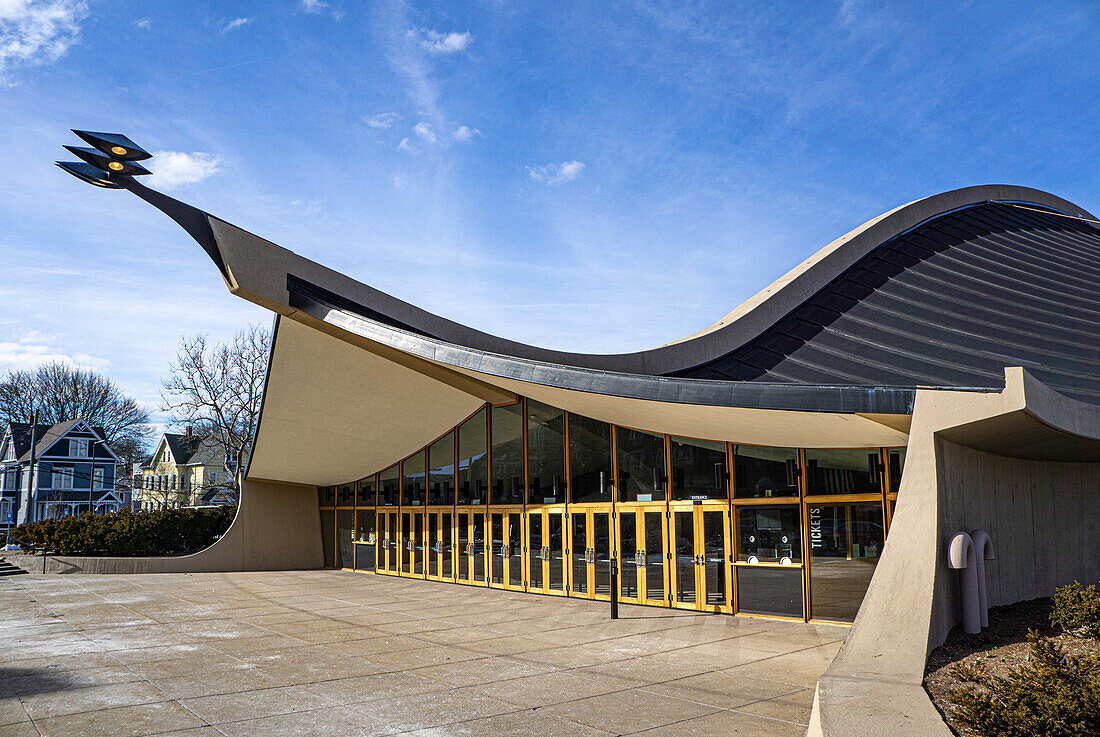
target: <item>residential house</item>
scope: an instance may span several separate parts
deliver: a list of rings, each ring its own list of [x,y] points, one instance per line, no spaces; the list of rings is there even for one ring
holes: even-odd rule
[[[214,437],[195,433],[189,428],[183,433],[164,433],[159,440],[156,450],[149,461],[142,469],[141,509],[148,510],[192,506],[235,503],[237,496],[234,482],[226,462],[224,450]]]
[[[118,488],[116,481],[116,467],[121,461],[105,441],[102,428],[90,426],[82,420],[76,419],[52,425],[11,422],[5,427],[0,445],[0,526],[66,516],[88,511],[90,506],[97,513],[116,511],[129,503],[128,490]],[[32,434],[34,439],[34,479],[31,479],[32,454],[31,450]]]

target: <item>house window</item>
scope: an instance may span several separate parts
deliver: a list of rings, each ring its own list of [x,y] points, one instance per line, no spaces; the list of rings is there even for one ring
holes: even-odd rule
[[[217,484],[218,479],[217,476],[218,476],[217,472],[211,472],[210,475],[210,484],[212,485]]]
[[[65,490],[71,490],[73,487],[73,477],[74,469],[70,467],[68,468],[54,467],[53,472],[53,488]]]
[[[101,467],[97,467],[93,469],[93,485],[95,489],[104,489],[104,469]]]
[[[70,457],[74,457],[83,458],[88,457],[88,449],[89,441],[86,439],[72,439],[70,442]]]

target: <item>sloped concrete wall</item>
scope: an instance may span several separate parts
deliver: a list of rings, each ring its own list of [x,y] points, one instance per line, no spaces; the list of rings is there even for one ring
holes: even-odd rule
[[[1006,370],[1006,389],[1001,393],[977,394],[930,390],[918,391],[898,501],[888,539],[862,606],[840,652],[818,683],[808,734],[814,737],[950,737],[951,733],[922,687],[926,657],[960,620],[957,572],[947,567],[947,545],[954,532],[985,529],[991,536],[997,558],[986,567],[991,604],[1000,605],[1052,594],[1057,585],[1100,578],[1100,407],[1072,400],[1051,390],[1019,368]]]
[[[225,535],[208,548],[187,556],[145,557],[109,557],[47,556],[46,571],[52,573],[80,573],[99,574],[132,573],[206,572],[314,569],[323,565],[316,488],[311,486],[247,480],[242,486],[241,501],[237,514]],[[41,572],[42,557],[9,556],[12,562],[31,572]]]

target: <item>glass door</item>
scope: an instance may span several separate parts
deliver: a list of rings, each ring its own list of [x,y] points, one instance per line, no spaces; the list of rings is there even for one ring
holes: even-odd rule
[[[432,510],[427,513],[427,529],[424,548],[426,559],[426,572],[427,578],[435,580],[454,580],[452,537],[452,521],[454,517],[449,508],[447,511]]]
[[[485,515],[482,510],[476,511],[459,511],[452,517],[455,521],[454,536],[454,550],[455,580],[461,583],[484,585],[486,580],[485,561]]]
[[[630,507],[620,510],[617,515],[617,538],[620,578],[620,599],[629,603],[656,605],[667,605],[665,575],[665,505]]]
[[[508,510],[494,510],[490,515],[490,586],[524,591],[524,554],[523,513],[519,508]]]
[[[456,557],[456,580],[462,583],[469,583],[471,579],[473,551],[470,542],[470,513],[457,513],[455,517],[456,523],[455,527]]]
[[[398,526],[398,515],[396,511],[379,513],[379,533],[381,542],[379,554],[378,572],[392,575],[396,575],[399,571],[399,564],[401,544],[400,533]]]
[[[717,612],[732,612],[730,574],[729,512],[725,506],[672,504],[671,510],[672,584],[672,602],[675,607]]]
[[[571,595],[585,598],[610,599],[610,571],[612,555],[611,513],[591,510],[569,512],[570,528]]]
[[[423,577],[425,570],[423,529],[424,523],[424,512],[401,512],[401,537],[402,541],[401,556],[401,574],[406,576]]]
[[[543,508],[527,514],[528,590],[540,593],[562,595],[566,593],[565,547],[566,537],[566,516],[562,508],[547,509]]]

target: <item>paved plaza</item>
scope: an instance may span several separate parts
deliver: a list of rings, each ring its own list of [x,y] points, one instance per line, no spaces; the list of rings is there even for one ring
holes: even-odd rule
[[[604,735],[804,735],[815,684],[838,649],[847,628],[625,606],[611,622],[608,604],[338,571],[90,576],[18,576],[0,580],[0,736],[82,737],[169,734],[179,737],[257,735],[363,736],[388,734],[529,736]]]

